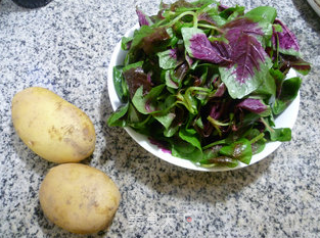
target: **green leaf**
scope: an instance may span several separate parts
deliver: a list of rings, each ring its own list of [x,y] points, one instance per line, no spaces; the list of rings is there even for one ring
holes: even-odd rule
[[[183,0],[181,0],[174,2],[172,5],[171,3],[170,9],[174,9],[175,12],[180,14],[189,11],[200,11],[205,8],[211,4],[216,4],[217,2],[213,0],[200,0],[192,2],[188,2]]]
[[[198,101],[197,100],[192,94],[192,90],[189,90],[193,87],[189,87],[183,95],[180,91],[177,95],[178,103],[179,103],[185,106],[188,111],[193,115],[197,115],[198,113],[198,108],[197,110],[198,105]]]
[[[289,128],[275,128],[271,127],[271,124],[273,124],[272,119],[273,118],[262,118],[260,119],[265,126],[266,128],[266,133],[267,131],[270,137],[270,141],[280,141],[282,142],[291,140],[291,129]]]
[[[121,102],[125,102],[127,100],[128,94],[127,86],[124,79],[123,78],[122,71],[123,73],[123,67],[121,66],[115,66],[113,69],[113,76],[114,86],[117,94]]]
[[[179,87],[179,83],[173,80],[172,75],[175,73],[171,70],[167,70],[165,73],[165,78],[166,86],[173,89],[178,89]]]
[[[134,37],[122,37],[121,44],[121,49],[124,50],[129,50],[130,48],[130,43],[132,42],[133,38]]]
[[[179,131],[179,134],[180,138],[187,142],[188,142],[192,145],[200,150],[202,150],[200,139],[196,134],[188,132],[185,128],[181,127]]]
[[[132,99],[133,104],[140,113],[145,114],[145,115],[158,110],[155,103],[157,102],[156,98],[160,95],[166,85],[162,84],[151,89],[149,93],[148,94],[144,96],[143,93],[143,86],[139,87],[135,93],[134,97]]]
[[[137,61],[139,62],[132,63],[127,65],[123,67],[122,72],[125,72],[131,69],[135,69],[140,67],[141,68],[143,66],[144,62],[142,61]]]
[[[256,90],[252,92],[252,95],[259,95],[260,98],[267,98],[267,99],[271,97],[275,97],[276,95],[276,91],[277,87],[274,79],[269,72],[267,72],[263,81],[263,82]]]
[[[173,125],[171,124],[169,128],[163,131],[164,136],[167,137],[171,137],[175,135],[178,131],[180,127],[178,124]]]
[[[213,7],[212,8],[208,7],[204,9],[203,9],[199,15],[198,16],[198,21],[210,22],[214,22],[216,26],[224,26],[222,25],[226,24],[226,19],[220,16],[217,9]]]
[[[135,48],[139,46],[142,42],[144,38],[150,35],[154,32],[154,28],[153,30],[152,26],[144,25],[138,29],[134,31],[133,41],[132,42],[131,49],[135,50]]]
[[[220,154],[220,156],[209,158],[211,159],[204,159],[199,162],[203,167],[209,168],[221,166],[226,166],[230,168],[234,168],[238,166],[239,164],[238,160],[225,156],[221,156]]]
[[[295,77],[283,81],[279,97],[277,98],[272,106],[273,114],[278,115],[284,111],[288,106],[296,97],[297,96],[302,82],[301,78],[297,77]]]
[[[244,138],[242,138],[237,141],[233,143],[230,145],[222,147],[219,152],[220,152],[220,154],[233,158],[234,158],[246,164],[249,164],[251,160],[252,156],[252,150],[251,146],[250,141]]]
[[[240,99],[246,96],[257,89],[263,85],[261,84],[265,83],[266,76],[268,78],[269,73],[269,69],[270,69],[272,64],[270,59],[267,57],[265,62],[257,62],[259,65],[259,71],[255,68],[253,68],[253,75],[252,75],[247,79],[245,83],[241,82],[237,79],[237,75],[233,72],[236,72],[236,67],[234,66],[230,68],[225,67],[221,67],[219,68],[222,80],[225,84],[231,97],[235,99]]]
[[[193,56],[193,52],[191,46],[191,41],[190,41],[194,35],[198,34],[202,35],[206,34],[203,31],[203,30],[196,28],[191,28],[185,27],[181,29],[181,32],[183,37],[185,48],[188,53],[192,58]]]
[[[123,118],[126,114],[128,111],[129,107],[129,103],[126,104],[120,107],[109,117],[107,122],[108,126],[118,126],[122,127],[126,126],[126,122]]]
[[[300,77],[295,77],[288,79],[283,82],[279,99],[285,101],[292,101],[297,95],[301,85],[302,81]]]
[[[154,118],[158,121],[164,126],[166,130],[168,130],[176,116],[175,113],[171,112],[166,113],[168,114],[160,115],[155,115]]]
[[[287,107],[287,103],[278,99],[276,99],[272,106],[272,110],[275,115],[278,115],[282,113]]]
[[[246,17],[251,18],[258,17],[263,19],[271,23],[273,23],[277,15],[277,12],[275,8],[268,6],[260,6],[251,10],[245,14]]]
[[[258,129],[254,128],[253,128],[249,130],[242,136],[244,137],[250,141],[252,149],[252,154],[256,154],[261,152],[265,147],[267,140],[264,138],[265,134],[260,132]]]
[[[178,66],[177,55],[177,51],[174,49],[170,49],[165,51],[157,53],[157,55],[159,58],[159,64],[161,68],[166,69],[173,69],[177,67]]]
[[[203,155],[202,151],[200,150],[196,147],[192,145],[188,142],[183,141],[179,141],[175,140],[172,144],[172,155],[176,157],[178,157],[196,162],[202,159]]]
[[[145,118],[144,115],[140,114],[134,106],[130,102],[127,116],[127,122],[128,126],[137,127],[134,125],[138,125],[140,123],[144,124],[143,122]]]
[[[227,20],[227,22],[229,22],[233,20],[239,16],[242,16],[244,14],[245,8],[246,7],[238,6],[238,5],[234,7],[230,7],[220,13],[220,16]]]
[[[291,129],[289,128],[273,128],[273,130],[268,130],[268,133],[269,131],[271,141],[282,141],[280,142],[289,141],[291,140]]]

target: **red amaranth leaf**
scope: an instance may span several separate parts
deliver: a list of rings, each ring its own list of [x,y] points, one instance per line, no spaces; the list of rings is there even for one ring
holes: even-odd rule
[[[151,25],[152,23],[152,22],[148,16],[141,10],[138,8],[136,8],[136,13],[138,17],[139,24],[140,26],[145,25]]]
[[[191,48],[193,57],[199,59],[218,64],[224,62],[229,60],[224,56],[222,51],[220,49],[220,44],[211,44],[211,43],[204,34],[195,34],[190,40],[191,43],[190,48]]]
[[[264,34],[262,30],[259,26],[259,24],[247,18],[239,18],[226,24],[223,28],[227,33],[226,37],[231,43],[237,41],[237,39],[240,35],[245,34],[251,35],[254,36],[263,36],[263,34]]]
[[[141,48],[143,49],[146,54],[150,54],[154,53],[158,51],[163,51],[158,49],[166,48],[165,47],[166,41],[167,41],[171,38],[170,37],[165,28],[157,28],[153,30],[153,33],[149,35],[144,37],[141,44]]]
[[[278,32],[276,33],[279,41],[279,48],[280,52],[287,53],[288,53],[288,51],[292,50],[296,52],[296,54],[298,53],[300,49],[296,36],[289,30],[285,24],[280,21],[281,20],[276,19],[273,24],[277,24],[281,26],[282,30],[282,32]]]
[[[142,71],[144,70],[140,67],[136,68],[133,68],[123,72],[123,75],[127,83],[129,91],[130,97],[132,98],[139,87],[143,86],[143,93],[146,94],[149,92],[152,86],[151,82],[148,79],[148,75]]]
[[[229,42],[229,45],[231,49],[231,58],[232,64],[225,68],[220,68],[220,72],[222,76],[222,81],[226,84],[228,91],[232,98],[242,98],[255,90],[262,84],[269,72],[269,70],[272,65],[271,60],[263,47],[257,38],[263,37],[264,33],[258,23],[246,18],[239,18],[227,24],[224,28],[226,32],[225,36]]]
[[[248,98],[244,100],[237,105],[238,108],[242,108],[252,112],[258,114],[265,112],[268,108],[263,102],[263,101],[259,99]]]
[[[185,42],[185,46],[188,53],[191,57],[209,62],[216,64],[223,64],[230,63],[229,57],[230,51],[229,47],[226,43],[222,42],[217,42],[211,43],[203,31],[195,28],[182,28],[182,32],[183,38]]]
[[[235,43],[233,41],[233,51],[231,56],[232,60],[237,66],[235,72],[237,81],[241,83],[245,83],[249,79],[254,76],[256,70],[260,71],[260,62],[264,62],[267,55],[260,43],[252,36],[246,34],[242,34]]]

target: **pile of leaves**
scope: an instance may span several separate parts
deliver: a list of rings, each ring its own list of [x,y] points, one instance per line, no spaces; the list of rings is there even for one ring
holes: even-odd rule
[[[245,8],[240,6],[226,7],[213,0],[202,0],[194,2],[180,0],[172,4],[160,3],[160,9],[157,15],[149,16],[137,8],[140,28],[135,31],[132,37],[122,37],[122,49],[128,51],[123,65],[114,67],[114,81],[117,93],[123,104],[108,120],[108,126],[132,127],[139,133],[147,135],[151,142],[168,151],[174,156],[190,160],[200,166],[210,167],[220,165],[234,167],[238,165],[239,161],[249,164],[253,154],[261,152],[268,141],[291,141],[291,128],[274,128],[276,116],[283,112],[298,94],[301,83],[300,77],[287,78],[287,73],[291,68],[304,75],[310,71],[310,65],[301,58],[297,40],[293,33],[278,19],[276,10],[268,6],[257,7],[245,13]]]

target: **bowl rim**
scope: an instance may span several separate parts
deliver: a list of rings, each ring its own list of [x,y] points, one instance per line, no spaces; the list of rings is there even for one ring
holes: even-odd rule
[[[257,154],[253,155],[250,164],[245,164],[239,161],[239,165],[233,168],[219,166],[208,168],[199,166],[189,160],[172,156],[171,154],[164,151],[156,145],[151,144],[146,136],[136,132],[133,128],[125,127],[126,132],[142,147],[150,153],[158,158],[176,166],[191,170],[206,172],[216,172],[236,170],[247,167],[256,163],[271,155],[281,144],[281,142],[267,142],[264,150]],[[108,68],[108,77],[107,81],[108,89],[108,93],[113,111],[122,105],[115,90],[113,79],[113,70],[114,66],[121,65],[127,52],[121,49],[121,39],[114,48]],[[300,90],[297,96],[294,100],[275,120],[276,128],[287,127],[292,129],[297,119],[299,110],[300,98]],[[126,32],[124,36],[128,37],[133,34],[134,30],[138,29],[139,25],[137,24]],[[298,75],[294,70],[290,70],[288,74],[290,78]]]
[[[307,1],[309,4],[318,15],[320,18],[320,5],[314,0],[307,0]]]

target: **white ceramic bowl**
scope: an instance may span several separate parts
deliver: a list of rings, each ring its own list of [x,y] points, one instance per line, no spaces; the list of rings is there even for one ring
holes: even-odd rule
[[[307,0],[310,5],[319,16],[320,16],[320,0]]]
[[[201,167],[196,165],[190,161],[185,159],[175,157],[170,154],[165,152],[157,146],[150,143],[150,142],[146,136],[138,133],[131,128],[124,128],[130,136],[141,146],[148,151],[161,159],[177,166],[192,170],[212,172],[233,170],[236,169],[247,167],[248,165],[240,162],[238,166],[234,168],[224,167],[219,167],[207,168]],[[111,58],[108,70],[108,90],[109,96],[113,110],[115,111],[121,104],[114,87],[113,78],[113,67],[117,65],[122,65],[127,52],[121,49],[121,41],[116,46]],[[289,106],[275,121],[276,127],[280,128],[285,127],[292,128],[297,118],[299,108],[300,96],[299,93],[296,98]],[[253,155],[250,165],[251,165],[260,161],[268,156],[278,148],[281,144],[281,142],[271,142],[267,143],[263,151],[257,154]],[[132,36],[133,33],[137,26],[127,32],[125,36]],[[296,75],[294,71],[290,71],[289,76],[291,77]]]

